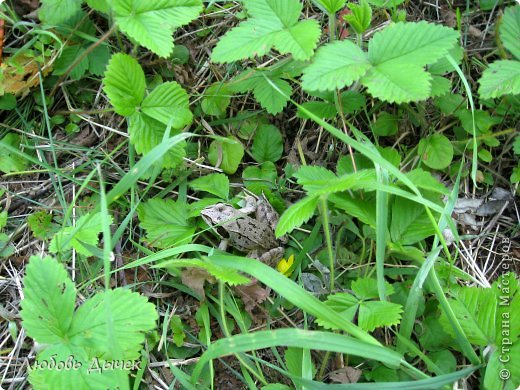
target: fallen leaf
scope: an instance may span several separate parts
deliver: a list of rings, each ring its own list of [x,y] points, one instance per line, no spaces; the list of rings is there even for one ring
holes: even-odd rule
[[[204,290],[204,286],[205,282],[214,283],[216,282],[216,279],[208,273],[205,269],[193,267],[191,267],[183,270],[181,274],[182,283],[193,290],[203,299],[205,295]]]
[[[345,384],[350,383],[357,383],[360,378],[362,371],[356,368],[350,367],[343,367],[343,368],[333,371],[329,375],[329,377],[333,382]]]

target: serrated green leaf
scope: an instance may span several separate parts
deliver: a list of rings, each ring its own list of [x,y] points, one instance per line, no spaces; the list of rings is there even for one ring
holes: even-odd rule
[[[316,46],[320,33],[319,24],[313,20],[297,21],[302,10],[302,5],[299,0],[288,0],[284,1],[270,0],[244,0],[244,4],[251,17],[224,35],[214,49],[211,57],[213,61],[222,63],[235,61],[256,56],[262,56],[266,54],[274,47],[283,54],[291,53],[296,60],[306,60],[311,57]]]
[[[377,328],[385,326],[391,326],[399,324],[403,309],[401,305],[386,301],[368,301],[359,303],[358,326],[361,328],[370,332],[374,331]]]
[[[434,134],[426,138],[421,139],[418,146],[418,153],[423,163],[430,168],[441,170],[449,166],[452,161],[454,152],[453,147],[449,139],[445,136],[441,134]]]
[[[328,200],[336,207],[343,210],[347,214],[359,219],[362,222],[374,228],[376,225],[376,215],[375,198],[374,194],[365,194],[363,199],[354,198],[347,193],[338,193],[329,195]]]
[[[86,51],[81,45],[72,45],[66,47],[62,50],[61,54],[56,60],[54,64],[54,75],[63,75],[71,64],[73,63],[75,59],[82,55]],[[75,80],[80,79],[85,73],[88,68],[89,64],[87,56],[74,67],[70,73],[70,77]]]
[[[122,390],[130,390],[127,370],[116,369],[96,370],[96,364],[103,368],[104,360],[88,352],[83,348],[68,343],[66,344],[55,344],[47,348],[38,354],[37,361],[41,364],[46,365],[54,360],[57,362],[69,362],[72,364],[76,364],[76,368],[60,370],[50,369],[39,369],[31,370],[29,374],[29,381],[32,385],[34,389],[73,389],[77,390],[104,389],[111,388],[115,386]]]
[[[319,6],[321,5],[329,14],[333,14],[342,9],[345,5],[346,0],[312,0]]]
[[[102,76],[105,71],[110,58],[110,50],[108,46],[101,44],[92,50],[92,51],[88,56],[89,68],[88,68],[91,73],[97,76]]]
[[[98,237],[102,230],[102,218],[101,213],[97,213],[93,214],[88,214],[81,217],[76,221],[76,225],[63,228],[57,233],[54,236],[49,246],[49,251],[53,253],[62,253],[71,249],[74,248],[77,252],[86,256],[91,256],[92,254],[88,248],[83,245],[84,243],[90,246],[97,246],[100,237]],[[112,223],[112,218],[109,217],[110,223]]]
[[[439,97],[444,95],[450,92],[451,86],[451,80],[447,78],[435,75],[432,75],[430,97]]]
[[[505,48],[509,50],[516,58],[516,59],[520,60],[520,5],[515,5],[517,6],[508,7],[504,12],[501,23],[499,29],[499,35]]]
[[[172,332],[173,336],[173,340],[176,346],[178,347],[182,347],[184,343],[185,337],[186,339],[186,334],[184,330],[184,325],[180,316],[178,315],[173,315],[171,318],[170,325]]]
[[[190,181],[189,184],[190,187],[197,191],[204,191],[210,193],[219,197],[222,199],[228,199],[229,193],[229,189],[230,185],[228,177],[224,174],[215,173],[213,174],[209,174]]]
[[[353,28],[358,34],[364,33],[370,26],[371,21],[372,17],[372,11],[367,1],[365,0],[361,0],[359,4],[348,4],[349,9],[351,10],[351,14],[344,15],[344,18]]]
[[[406,0],[368,0],[369,3],[379,8],[387,8],[391,9],[396,7],[404,2]]]
[[[14,147],[19,148],[21,143],[21,137],[14,133],[7,133],[0,141],[0,171],[5,173],[21,171],[27,167],[28,163],[25,159],[16,154],[12,153],[1,145],[4,144]]]
[[[39,10],[38,15],[41,21],[47,24],[57,25],[72,17],[81,10],[81,6],[82,0],[42,0],[41,2],[42,4]]]
[[[496,335],[496,328],[497,296],[494,290],[489,288],[465,287],[459,289],[455,294],[455,299],[450,299],[449,303],[465,334],[469,341],[473,344],[484,346],[494,343]],[[454,331],[443,311],[440,320],[441,324],[450,335],[454,337]]]
[[[232,174],[236,172],[240,163],[244,155],[244,148],[240,141],[234,137],[227,137],[229,141],[216,140],[212,141],[209,148],[208,157],[209,160],[212,165],[219,167],[227,174]]]
[[[395,197],[392,207],[392,218],[390,228],[390,234],[392,242],[404,245],[412,245],[428,237],[435,235],[435,229],[429,222],[429,218],[423,205],[413,201],[399,197]]]
[[[89,299],[79,307],[73,318],[68,335],[71,341],[75,345],[95,350],[105,359],[135,359],[139,357],[141,346],[144,341],[145,336],[144,332],[154,329],[158,318],[154,305],[148,302],[146,297],[126,289],[118,288],[100,293]]]
[[[170,199],[151,199],[148,201],[140,204],[137,210],[141,227],[147,231],[146,238],[150,245],[159,248],[166,248],[191,242],[195,231],[195,227],[188,218],[189,208],[187,204],[180,201],[176,202]]]
[[[269,81],[263,77],[256,78],[257,82],[253,89],[254,97],[268,113],[275,115],[283,111],[286,106],[293,91],[291,85],[285,80],[281,78],[274,78],[270,80],[277,88],[283,92],[286,96],[282,95]]]
[[[189,108],[189,97],[185,90],[176,82],[166,82],[156,87],[143,101],[141,107],[142,113],[166,125],[170,125],[174,129],[179,129],[191,123],[192,119],[192,114]]]
[[[482,76],[479,81],[480,85],[479,90],[480,97],[483,99],[494,98],[509,94],[520,94],[520,61],[510,60],[500,60],[494,62],[484,71]]]
[[[431,84],[431,75],[425,71],[421,66],[405,63],[391,62],[385,62],[370,69],[361,79],[362,84],[366,86],[370,94],[380,99],[390,102],[394,102],[399,104],[407,102],[425,100],[430,96]]]
[[[365,74],[371,67],[367,54],[352,42],[345,40],[328,44],[318,49],[311,65],[304,69],[304,73],[302,77],[302,87],[308,91],[322,91],[338,89],[348,86]]]
[[[421,67],[435,62],[446,55],[455,45],[459,36],[458,32],[450,28],[441,25],[429,23],[422,21],[417,23],[402,23],[392,24],[380,32],[376,33],[373,38],[369,43],[368,54],[369,60],[374,66],[384,64],[415,65]],[[401,72],[407,74],[406,69]]]
[[[418,188],[428,190],[426,191],[431,191],[445,195],[449,193],[449,189],[438,180],[429,172],[419,168],[413,170],[406,173],[406,175]]]
[[[256,132],[253,140],[253,144],[251,148],[251,152],[253,156],[258,163],[263,163],[268,161],[275,162],[281,158],[283,151],[283,141],[281,132],[275,125],[261,125]]]
[[[128,119],[129,123],[128,130],[130,137],[130,141],[134,146],[138,154],[145,155],[155,147],[160,144],[163,140],[166,129],[166,125],[150,117],[139,112],[136,112]],[[163,156],[162,163],[162,168],[175,168],[181,164],[185,155],[186,141],[181,141],[173,147]]]
[[[309,220],[313,215],[318,201],[318,197],[307,197],[290,206],[282,215],[275,230],[276,237],[280,237]]]
[[[202,0],[159,0],[151,1],[129,0],[113,0],[113,7],[116,21],[122,31],[145,47],[162,57],[167,57],[172,53],[173,47],[173,40],[172,36],[174,29],[190,22],[198,16],[202,10]]]
[[[21,303],[23,326],[29,336],[43,344],[52,344],[64,341],[68,334],[74,310],[76,294],[75,286],[69,278],[64,266],[51,257],[42,258],[37,256],[32,256],[26,269],[26,275],[24,279],[24,298]]]
[[[501,349],[495,350],[491,355],[487,364],[484,379],[484,388],[487,390],[517,390],[520,385],[520,363],[516,357],[520,355],[520,344],[518,341],[509,348],[507,355],[502,353]]]
[[[141,103],[144,97],[146,84],[145,83],[145,76],[143,71],[137,60],[130,56],[122,53],[118,53],[113,55],[109,63],[103,80],[104,86],[104,90],[117,113],[124,116],[129,116],[133,114]]]

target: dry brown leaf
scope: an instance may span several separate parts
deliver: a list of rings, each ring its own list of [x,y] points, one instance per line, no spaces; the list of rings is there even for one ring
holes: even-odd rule
[[[205,282],[214,283],[216,282],[216,279],[212,276],[205,270],[201,268],[190,267],[182,271],[181,276],[182,283],[193,290],[204,299],[204,286]]]
[[[256,305],[261,303],[265,301],[269,295],[266,289],[264,288],[255,280],[250,283],[246,285],[242,285],[234,287],[236,291],[240,296],[245,306],[245,310],[250,314]]]
[[[362,371],[356,368],[350,367],[344,367],[334,371],[329,374],[329,377],[333,382],[345,384],[350,383],[357,383],[360,378]]]
[[[52,70],[52,66],[42,66],[38,67],[37,61],[33,58],[22,55],[18,55],[16,59],[11,61],[7,58],[0,68],[0,89],[5,93],[10,93],[15,95],[24,97],[28,94],[30,89],[39,85],[39,70],[42,69],[43,76],[45,76]]]

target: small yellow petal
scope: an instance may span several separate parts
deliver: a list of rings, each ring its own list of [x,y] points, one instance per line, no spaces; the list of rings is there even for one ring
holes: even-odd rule
[[[287,260],[284,258],[278,263],[277,267],[276,267],[278,271],[286,276],[288,276],[291,274],[290,269],[294,263],[294,256],[292,253]]]

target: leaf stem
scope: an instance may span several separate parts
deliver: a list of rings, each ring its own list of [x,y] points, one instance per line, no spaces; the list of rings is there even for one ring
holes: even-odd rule
[[[329,224],[327,198],[324,196],[320,198],[320,211],[322,215],[323,225],[327,247],[327,254],[329,259],[330,279],[330,293],[334,290],[335,279],[334,268],[334,258],[330,228]]]

